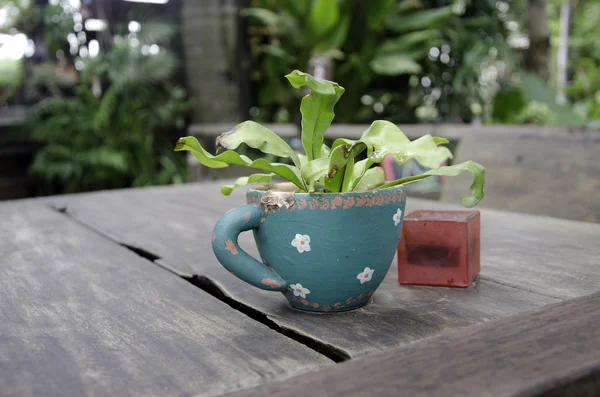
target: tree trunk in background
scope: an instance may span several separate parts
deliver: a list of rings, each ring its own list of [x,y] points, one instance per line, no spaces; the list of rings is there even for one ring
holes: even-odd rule
[[[529,47],[526,54],[525,64],[527,69],[535,73],[545,80],[548,80],[549,74],[549,58],[550,38],[548,25],[547,0],[529,0],[528,15]]]
[[[567,81],[568,57],[568,45],[570,26],[571,5],[569,0],[565,0],[561,7],[560,18],[560,31],[557,55],[557,66],[556,77],[557,89],[556,102],[561,105],[567,103],[567,97],[565,92]]]
[[[240,91],[238,81],[239,75],[237,71],[238,63],[236,55],[238,37],[238,26],[239,2],[235,0],[183,0],[181,10],[181,31],[184,53],[188,89],[192,102],[192,123],[203,123],[234,122],[240,119],[239,99]]]

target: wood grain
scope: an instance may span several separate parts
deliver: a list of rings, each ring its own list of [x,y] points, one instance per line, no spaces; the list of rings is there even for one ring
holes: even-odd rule
[[[25,201],[0,204],[0,393],[3,397],[18,396],[188,396],[194,394],[211,396],[326,366],[333,363],[312,350],[273,331],[238,312],[189,283],[39,203]]]
[[[600,395],[600,293],[595,295],[555,304],[534,312],[528,312],[427,340],[353,360],[316,372],[231,394],[227,397],[248,397],[261,396],[280,397],[305,395],[312,396],[395,396],[426,397],[445,396],[477,397],[486,396],[555,397],[559,396],[590,397]]]
[[[84,224],[109,235],[117,241],[145,249],[160,258],[157,262],[183,275],[197,275],[209,279],[233,300],[263,313],[280,327],[305,336],[338,350],[343,356],[354,357],[404,344],[459,328],[511,315],[564,299],[589,294],[600,290],[600,270],[596,258],[600,257],[600,246],[595,243],[600,235],[600,225],[482,210],[482,275],[468,290],[456,289],[400,286],[397,282],[397,270],[394,262],[381,288],[376,292],[370,305],[357,311],[336,315],[318,315],[299,313],[289,308],[283,296],[254,288],[232,276],[216,261],[210,247],[211,230],[218,218],[228,210],[243,203],[243,189],[228,197],[223,197],[219,192],[220,183],[169,187],[138,189],[51,198],[48,202],[58,207],[66,207],[68,214]],[[258,255],[249,232],[240,236],[240,244],[252,255]],[[448,207],[444,204],[410,199],[409,208]]]

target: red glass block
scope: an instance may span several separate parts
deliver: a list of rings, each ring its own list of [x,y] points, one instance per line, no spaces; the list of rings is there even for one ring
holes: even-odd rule
[[[453,287],[468,287],[480,271],[480,211],[423,211],[413,211],[404,218],[402,235],[398,248],[398,275],[400,284]]]

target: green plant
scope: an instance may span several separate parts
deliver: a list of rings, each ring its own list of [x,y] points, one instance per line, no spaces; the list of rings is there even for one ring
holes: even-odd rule
[[[427,109],[436,109],[435,113],[422,112],[416,116],[423,121],[441,121],[460,120],[468,124],[475,120],[488,121],[491,103],[498,88],[498,82],[513,74],[517,65],[517,53],[510,47],[508,38],[510,34],[518,34],[518,24],[514,19],[518,8],[516,2],[509,3],[493,0],[479,0],[477,1],[464,1],[465,9],[460,18],[452,18],[440,27],[441,45],[430,48],[427,59],[424,63],[421,81],[415,75],[411,80],[411,90],[414,102],[421,103]]]
[[[20,85],[23,78],[22,60],[4,59],[0,59],[0,106],[4,105],[9,102],[14,96],[19,85]]]
[[[188,108],[185,91],[170,81],[177,64],[174,56],[163,48],[156,55],[144,55],[139,46],[124,41],[114,45],[111,50],[96,57],[86,59],[84,68],[81,73],[81,83],[75,88],[73,96],[55,95],[41,102],[33,108],[29,120],[35,140],[44,144],[34,160],[31,172],[42,176],[52,184],[59,183],[59,192],[70,192],[185,182],[186,160],[171,151],[173,134],[179,135],[185,126],[185,115]]]
[[[278,122],[290,122],[301,96],[282,83],[280,76],[292,69],[307,69],[311,57],[326,56],[335,60],[335,74],[339,80],[352,80],[353,83],[338,106],[337,119],[342,122],[362,122],[373,114],[373,104],[367,106],[361,103],[361,97],[370,94],[369,90],[378,85],[385,87],[385,93],[401,91],[394,79],[421,72],[423,62],[431,46],[438,44],[441,38],[439,28],[450,20],[455,19],[460,11],[451,5],[426,9],[421,1],[413,0],[317,0],[313,1],[279,0],[252,0],[252,7],[242,11],[252,22],[250,45],[256,66],[252,75],[260,90],[256,99],[260,112],[254,119],[258,121],[273,119]],[[391,91],[390,86],[397,87]]]
[[[494,122],[513,124],[528,123],[573,126],[582,126],[586,124],[585,119],[575,112],[569,104],[561,105],[557,104],[555,99],[556,94],[539,76],[529,72],[521,71],[515,76],[519,79],[503,84],[494,98],[492,116]]]
[[[217,146],[226,150],[215,156],[204,150],[194,137],[182,137],[176,144],[175,151],[188,150],[204,165],[213,168],[222,168],[232,164],[268,171],[268,174],[256,174],[238,179],[233,185],[222,187],[223,194],[228,195],[235,187],[258,182],[270,182],[273,176],[279,176],[293,183],[301,192],[351,192],[381,189],[422,179],[434,175],[455,176],[465,171],[472,172],[471,196],[461,197],[461,203],[468,208],[474,206],[484,197],[485,168],[472,160],[451,166],[439,167],[443,161],[452,158],[452,153],[442,145],[449,143],[446,139],[427,135],[411,142],[394,124],[383,120],[376,120],[357,141],[341,138],[336,139],[330,148],[324,144],[324,135],[334,118],[334,107],[346,89],[333,82],[319,79],[296,70],[285,76],[295,89],[308,87],[310,94],[304,96],[300,108],[302,115],[302,144],[306,154],[298,154],[282,139],[270,130],[252,121],[241,123],[232,130],[221,135],[217,140]],[[429,170],[420,175],[403,178],[386,183],[382,167],[378,166],[388,154],[394,156],[399,165],[413,158]],[[234,151],[243,143],[264,153],[291,159],[294,164],[270,163],[263,159],[253,160]],[[366,158],[356,161],[357,157],[366,151]]]
[[[588,121],[588,126],[600,126],[600,44],[597,38],[600,34],[600,26],[598,22],[600,15],[600,2],[593,0],[579,0],[572,5],[572,24],[569,41],[568,84],[566,91],[575,111]],[[559,41],[555,38],[559,35],[559,20],[560,8],[563,2],[555,0],[550,3],[550,18],[549,23],[554,37],[551,43],[556,47]]]

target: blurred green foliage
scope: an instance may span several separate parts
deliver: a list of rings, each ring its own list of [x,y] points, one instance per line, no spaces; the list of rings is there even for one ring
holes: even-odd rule
[[[16,91],[22,82],[23,72],[22,60],[6,59],[0,59],[0,106],[8,104],[14,96]]]
[[[94,58],[86,58],[79,82],[70,95],[63,95],[59,85],[48,91],[53,95],[35,105],[30,114],[29,122],[34,140],[43,144],[32,165],[31,172],[44,177],[48,182],[44,193],[61,193],[185,182],[186,176],[186,163],[184,158],[172,151],[172,140],[183,133],[185,126],[185,116],[189,107],[185,90],[170,82],[178,64],[176,57],[163,47],[158,54],[144,55],[140,49],[142,45],[152,43],[175,31],[161,27],[158,32],[145,32],[134,46],[129,40],[121,40],[113,44],[112,48]],[[144,25],[142,29],[151,30],[153,25]]]
[[[569,85],[566,92],[574,105],[574,109],[584,118],[591,121],[596,127],[600,127],[600,23],[600,3],[595,0],[579,0],[575,9],[569,43]],[[558,8],[555,0],[551,11],[556,15]],[[555,22],[551,20],[551,25],[556,31]]]
[[[491,121],[498,123],[524,123],[600,127],[600,41],[600,26],[597,22],[600,18],[600,2],[585,0],[572,1],[571,25],[568,44],[569,48],[566,92],[569,103],[557,105],[556,94],[557,53],[560,34],[560,13],[564,0],[551,0],[548,5],[549,23],[551,38],[552,52],[550,69],[551,75],[549,81],[545,82],[534,74],[520,70],[508,79],[502,81],[499,91],[495,96]]]
[[[431,10],[423,10],[416,1],[376,0],[371,1],[349,0],[334,1],[326,0],[304,1],[254,0],[251,7],[242,13],[251,19],[251,47],[256,63],[253,69],[253,79],[261,88],[256,101],[262,113],[255,118],[263,120],[288,121],[298,107],[300,93],[295,93],[281,78],[291,69],[297,68],[305,71],[310,57],[321,55],[328,56],[336,60],[335,76],[337,81],[352,81],[352,84],[344,84],[347,90],[336,111],[337,120],[348,122],[357,121],[357,115],[362,107],[360,99],[378,76],[398,76],[422,71],[418,61],[426,57],[429,46],[440,38],[437,28],[446,20],[456,15],[451,6],[441,7]]]
[[[306,70],[311,57],[321,55],[331,57],[334,62],[333,79],[346,87],[346,93],[336,109],[336,122],[367,123],[380,117],[398,123],[431,122],[534,123],[568,125],[589,125],[600,119],[600,26],[600,3],[593,0],[576,0],[569,45],[569,82],[567,90],[570,103],[560,106],[556,104],[555,75],[547,83],[522,69],[524,46],[510,43],[527,38],[527,1],[469,0],[337,0],[333,1],[251,0],[251,7],[242,12],[248,18],[251,47],[253,57],[252,78],[256,89],[251,116],[258,121],[290,122],[298,118],[296,110],[301,94],[289,89],[282,77],[291,67]],[[548,13],[554,53],[558,37],[561,0],[550,0]],[[551,58],[551,70],[555,73],[556,53]]]
[[[512,80],[504,84],[495,96],[492,117],[492,121],[496,123],[513,124],[542,124],[582,126],[587,124],[586,120],[569,105],[557,105],[556,100],[556,93],[550,86],[539,77],[532,73],[522,71]]]
[[[495,62],[502,61],[502,73],[510,73],[514,67],[515,61],[507,42],[508,31],[505,25],[512,17],[511,11],[497,6],[498,2],[489,0],[479,1],[451,0],[446,1],[404,0],[376,0],[367,2],[358,0],[316,1],[297,2],[292,0],[253,0],[250,8],[242,11],[250,20],[251,49],[254,58],[253,77],[256,86],[260,88],[254,102],[259,110],[253,115],[257,120],[283,122],[293,120],[300,95],[287,88],[281,76],[291,68],[306,69],[310,56],[325,55],[335,60],[334,79],[346,87],[346,93],[336,109],[336,122],[368,122],[380,117],[397,122],[449,120],[470,121],[489,107],[493,88],[490,84],[482,83],[480,77],[484,69],[494,66]]]

